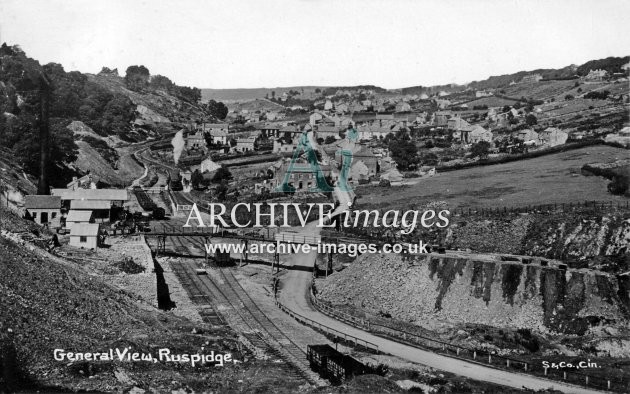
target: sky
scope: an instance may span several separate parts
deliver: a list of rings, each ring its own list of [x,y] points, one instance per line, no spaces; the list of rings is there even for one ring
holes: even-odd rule
[[[321,86],[343,86],[370,84],[392,89],[409,86],[463,83],[498,75],[539,68],[557,68],[610,56],[630,55],[630,0],[317,0],[244,0],[240,1],[162,0],[0,0],[0,42],[20,45],[25,52],[42,63],[54,62],[62,64],[65,70],[97,73],[104,66],[118,69],[122,76],[129,65],[145,65],[153,75],[165,75],[178,84],[203,88],[243,88],[316,85]]]

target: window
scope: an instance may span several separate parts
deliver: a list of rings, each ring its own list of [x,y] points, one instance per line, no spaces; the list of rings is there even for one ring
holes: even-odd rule
[[[32,218],[35,219],[37,218],[37,212],[33,212],[32,214]]]
[[[56,212],[52,212],[51,214],[51,218],[54,219],[56,218],[57,214]]]
[[[79,242],[82,243],[87,243],[87,236],[80,236]]]

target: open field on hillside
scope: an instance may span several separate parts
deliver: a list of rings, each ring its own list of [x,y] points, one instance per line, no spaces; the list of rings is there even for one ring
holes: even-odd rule
[[[499,97],[492,96],[488,97],[485,97],[477,99],[473,101],[468,102],[467,104],[469,108],[473,108],[475,106],[480,106],[484,105],[490,108],[495,107],[502,107],[506,105],[515,105],[516,101]]]
[[[606,146],[594,146],[510,163],[477,167],[438,174],[434,177],[420,180],[417,184],[390,188],[369,186],[357,188],[358,204],[362,207],[369,207],[408,209],[414,206],[420,206],[431,201],[446,201],[450,208],[459,207],[512,207],[543,204],[591,201],[627,201],[624,197],[614,196],[608,193],[606,187],[609,181],[600,177],[581,175],[581,167],[587,163],[614,161],[628,156],[629,152],[623,149]]]
[[[504,89],[506,96],[519,98],[522,97],[542,99],[558,95],[570,90],[575,84],[576,80],[568,80],[564,81],[542,81],[535,83],[529,83],[512,85]]]

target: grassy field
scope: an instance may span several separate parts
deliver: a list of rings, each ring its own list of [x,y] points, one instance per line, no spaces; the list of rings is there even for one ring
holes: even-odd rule
[[[517,162],[472,168],[443,173],[431,178],[421,179],[417,184],[404,186],[382,187],[366,186],[357,188],[358,203],[362,207],[409,209],[414,206],[419,207],[431,201],[445,201],[450,208],[459,207],[514,207],[543,204],[591,201],[627,201],[624,197],[614,196],[608,193],[606,187],[609,181],[600,177],[581,175],[581,168],[585,163],[606,162],[628,157],[629,150],[604,146],[593,146],[584,148]]]

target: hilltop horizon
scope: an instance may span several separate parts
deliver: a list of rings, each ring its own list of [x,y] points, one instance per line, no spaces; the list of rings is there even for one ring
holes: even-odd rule
[[[423,90],[430,92],[441,89],[473,87],[477,89],[497,88],[503,86],[507,86],[512,80],[516,82],[525,75],[539,73],[545,78],[554,79],[563,79],[570,78],[576,75],[585,75],[588,71],[600,68],[613,70],[630,61],[630,56],[624,55],[589,60],[581,65],[573,63],[560,68],[540,68],[529,70],[522,70],[500,75],[492,74],[483,79],[470,81],[461,84],[453,83],[433,85],[412,85],[395,88],[386,88],[370,83],[366,83],[355,85],[303,85],[268,87],[236,88],[201,88],[203,100],[240,100],[262,98],[274,91],[279,94],[293,90],[305,89],[305,91],[318,89],[371,87],[388,92],[394,93],[410,89]]]

